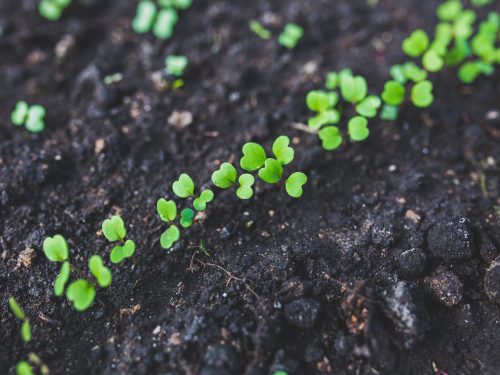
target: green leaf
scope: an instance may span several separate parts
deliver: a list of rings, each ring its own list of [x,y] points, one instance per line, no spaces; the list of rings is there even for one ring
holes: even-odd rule
[[[266,154],[264,148],[260,145],[256,143],[252,142],[248,142],[242,147],[243,156],[240,160],[240,164],[241,168],[247,171],[254,171],[260,168],[264,163],[266,158]]]
[[[437,54],[434,50],[428,50],[424,55],[422,61],[422,63],[425,69],[430,72],[436,72],[440,70],[441,70],[444,65],[444,61],[442,57]]]
[[[20,126],[18,125],[23,125],[26,120],[28,113],[29,106],[28,105],[25,101],[19,101],[13,111],[11,115],[11,122],[15,125]]]
[[[402,65],[393,65],[390,69],[390,74],[393,79],[398,82],[402,84],[405,84],[407,80],[407,78],[404,73]]]
[[[295,198],[299,198],[302,196],[303,192],[302,186],[306,183],[308,179],[306,175],[304,173],[300,172],[295,172],[290,175],[286,181],[285,186],[287,192],[291,197]]]
[[[433,84],[429,81],[423,81],[416,84],[412,89],[411,95],[411,99],[413,103],[416,107],[421,107],[419,108],[428,107],[433,102],[434,98],[432,92],[433,88]]]
[[[241,186],[237,188],[236,194],[240,199],[245,200],[252,198],[253,194],[253,190],[252,187],[255,182],[255,179],[253,175],[249,174],[243,174],[239,177],[238,181],[240,185]]]
[[[49,260],[55,262],[62,262],[67,260],[69,255],[67,243],[62,235],[54,235],[56,236],[46,238],[43,243],[43,247],[44,253]]]
[[[110,218],[103,221],[102,226],[102,231],[106,239],[111,242],[119,240],[122,241],[126,236],[126,230],[124,222],[122,218],[117,215],[115,215]]]
[[[143,0],[138,3],[136,14],[132,22],[132,27],[135,32],[140,34],[149,32],[152,26],[157,12],[156,5],[151,1],[145,1]]]
[[[325,87],[330,90],[333,90],[337,88],[339,84],[339,76],[337,72],[329,72],[326,77]]]
[[[362,141],[369,137],[368,121],[366,118],[359,116],[355,116],[349,121],[348,126],[348,130],[351,140],[356,141]]]
[[[422,55],[428,47],[430,42],[428,36],[426,32],[420,29],[413,32],[409,37],[403,40],[402,47],[403,50],[408,56],[415,57]]]
[[[44,118],[46,112],[44,107],[40,105],[34,105],[29,108],[28,114],[25,125],[27,130],[31,132],[36,133],[43,131],[45,127]]]
[[[320,130],[319,134],[319,138],[320,138],[322,142],[322,146],[325,150],[330,151],[337,149],[342,143],[342,136],[339,130],[336,126],[327,126]]]
[[[66,291],[66,295],[68,299],[73,302],[73,305],[76,310],[81,312],[87,310],[92,304],[95,298],[96,293],[94,288],[88,281],[83,279],[79,279],[71,283],[68,287]]]
[[[214,198],[214,194],[212,190],[208,189],[207,189],[203,191],[202,191],[199,197],[194,200],[193,203],[194,208],[198,211],[202,211],[206,209],[207,203],[211,202]]]
[[[306,102],[307,106],[311,111],[318,112],[322,112],[330,108],[330,99],[328,95],[325,91],[319,90],[314,90],[307,93]]]
[[[384,87],[384,90],[381,96],[383,101],[388,104],[393,106],[397,106],[401,104],[404,100],[405,96],[405,87],[400,83],[396,81],[387,81]]]
[[[366,97],[368,89],[367,87],[367,83],[364,77],[360,76],[351,76],[347,75],[342,78],[340,83],[341,93],[343,97],[347,102],[354,103],[358,103]]]
[[[171,37],[173,33],[173,29],[178,19],[178,14],[175,9],[169,8],[171,9],[163,9],[159,11],[157,19],[153,27],[153,33],[157,38],[165,40]]]
[[[251,20],[249,23],[249,26],[252,31],[261,38],[265,40],[269,40],[271,36],[271,32],[263,26],[262,25],[262,24],[255,20]]]
[[[187,228],[191,227],[193,222],[193,219],[195,215],[193,210],[189,208],[186,208],[182,210],[181,213],[180,223],[182,227]]]
[[[62,9],[54,2],[50,0],[42,0],[39,5],[38,10],[41,16],[49,20],[53,21],[57,20],[61,17],[62,13]]]
[[[181,174],[178,180],[173,183],[172,188],[174,192],[178,197],[182,198],[186,198],[193,195],[194,193],[194,183],[190,176],[188,174],[182,173],[184,174]]]
[[[445,21],[452,21],[456,19],[460,14],[463,8],[462,2],[459,0],[450,0],[441,4],[437,9],[437,14],[440,20]]]
[[[62,265],[54,283],[54,294],[57,296],[61,296],[63,295],[66,284],[68,282],[70,275],[70,263],[66,260]]]
[[[179,77],[182,76],[184,71],[188,64],[188,60],[185,56],[181,55],[170,55],[166,58],[165,63],[165,65],[167,73],[174,75]]]
[[[399,108],[395,106],[391,106],[386,104],[387,105],[384,105],[380,114],[380,118],[384,120],[391,121],[395,121],[398,117]]]
[[[339,99],[339,94],[336,92],[328,92],[327,95],[329,108],[333,108],[338,104],[340,97]]]
[[[283,46],[289,49],[293,49],[296,45],[303,35],[304,31],[299,25],[292,23],[287,23],[283,31],[280,35],[278,39],[278,43]]]
[[[17,363],[16,368],[16,374],[19,375],[34,375],[34,373],[31,365],[26,361],[21,361]]]
[[[103,261],[101,257],[97,255],[92,255],[89,260],[89,268],[91,273],[97,280],[99,286],[104,288],[109,286],[112,281],[112,273],[110,269],[104,265]]]
[[[282,165],[286,165],[292,162],[294,157],[294,152],[293,148],[289,147],[290,141],[289,137],[282,135],[281,134],[274,142],[272,146],[272,151],[276,158]]]
[[[22,325],[21,330],[21,336],[24,342],[30,342],[32,338],[31,327],[29,320],[25,320]]]
[[[159,215],[161,220],[164,222],[171,222],[175,220],[177,216],[177,208],[176,203],[172,200],[167,200],[163,198],[159,198],[157,202],[157,211]]]
[[[376,116],[377,112],[380,107],[382,103],[381,99],[377,96],[368,96],[361,102],[356,106],[356,109],[357,113],[363,116],[368,118],[372,118]]]
[[[420,68],[413,62],[408,62],[402,65],[402,70],[405,77],[405,78],[414,82],[419,82],[427,78],[427,74],[428,75],[426,71]]]
[[[177,226],[173,225],[172,225],[161,235],[160,239],[160,243],[163,249],[168,249],[172,247],[174,243],[178,241],[180,237],[180,232]]]
[[[281,163],[277,159],[268,158],[265,162],[264,167],[259,170],[258,173],[259,177],[265,182],[270,184],[274,184],[280,181],[283,173],[283,168]]]
[[[19,305],[15,299],[15,298],[11,296],[9,299],[9,307],[11,311],[17,318],[21,320],[25,320],[26,316],[23,310]]]
[[[225,162],[220,166],[219,170],[215,171],[212,175],[211,179],[214,185],[222,189],[226,189],[232,186],[235,182],[237,177],[237,173],[236,169],[232,164]]]
[[[115,246],[112,250],[110,256],[110,261],[115,264],[122,262],[124,259],[132,257],[134,255],[136,248],[135,242],[131,240],[127,240],[124,244],[123,246],[119,245]]]
[[[313,129],[320,129],[322,126],[330,124],[337,124],[340,120],[340,113],[336,110],[327,110],[323,112],[322,112],[308,120],[308,126],[312,128]]]

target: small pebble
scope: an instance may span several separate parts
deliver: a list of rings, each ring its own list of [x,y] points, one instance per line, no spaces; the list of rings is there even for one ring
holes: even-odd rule
[[[458,217],[450,220],[446,219],[441,221],[436,224],[429,230],[427,239],[428,249],[432,256],[451,262],[471,258],[474,253],[474,239],[470,221],[462,217]]]
[[[449,272],[445,272],[438,275],[425,278],[424,283],[426,287],[440,302],[446,306],[452,306],[456,305],[461,301],[463,294],[463,285],[458,277],[453,273]]]
[[[413,249],[402,252],[398,258],[398,262],[399,272],[402,277],[407,278],[416,278],[422,275],[425,271],[427,263],[427,259],[425,254],[422,250],[417,248],[413,248]]]
[[[285,316],[288,322],[300,328],[306,329],[307,328],[311,328],[314,324],[318,314],[320,306],[320,303],[314,299],[302,298],[293,301],[285,306]]]
[[[490,299],[495,302],[500,303],[500,255],[492,262],[486,271],[484,278],[484,287],[487,294]]]

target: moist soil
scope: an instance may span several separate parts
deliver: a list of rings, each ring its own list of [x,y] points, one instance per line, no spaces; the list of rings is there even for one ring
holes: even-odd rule
[[[500,250],[499,199],[499,74],[484,78],[467,87],[458,82],[455,69],[444,70],[435,78],[435,102],[427,111],[405,108],[395,123],[372,120],[370,139],[327,154],[314,136],[293,126],[308,121],[304,98],[308,90],[322,87],[326,72],[346,67],[366,76],[374,93],[381,91],[391,65],[405,61],[399,46],[403,37],[416,28],[433,29],[436,0],[381,0],[373,7],[361,1],[284,0],[280,1],[194,1],[193,7],[181,13],[172,39],[166,42],[132,32],[130,25],[137,4],[133,1],[75,1],[58,23],[44,20],[37,13],[35,0],[3,0],[0,5],[0,190],[0,283],[1,287],[0,374],[14,374],[15,363],[35,351],[50,368],[52,374],[270,374],[281,369],[291,374],[500,374],[500,306],[494,301],[499,273],[487,272]],[[156,216],[155,201],[160,197],[172,197],[171,184],[182,172],[188,172],[199,186],[208,186],[211,173],[223,161],[238,161],[242,144],[252,139],[269,147],[277,135],[288,134],[295,144],[296,158],[290,170],[302,170],[310,176],[303,197],[296,201],[285,194],[283,186],[271,187],[258,184],[253,200],[241,202],[230,192],[216,191],[216,199],[169,253],[159,247],[159,236],[167,226]],[[100,231],[100,222],[116,212],[125,219],[129,237],[138,243],[136,256],[113,268],[113,286],[99,291],[93,307],[78,314],[65,299],[53,296],[52,287],[58,267],[43,256],[42,239],[60,232],[68,239],[72,263],[83,269],[90,254],[106,255],[112,250]],[[10,112],[19,99],[47,107],[46,130],[36,136],[10,124]],[[183,89],[161,90],[159,80],[167,54],[183,54],[190,58]],[[7,310],[8,296],[14,295],[32,320],[34,341],[25,345],[19,336],[20,324]],[[287,21],[304,26],[305,36],[293,51],[280,47],[275,39]],[[260,19],[274,34],[270,41],[261,40],[247,28],[250,19]],[[103,84],[103,77],[120,72],[124,79],[111,85]]]

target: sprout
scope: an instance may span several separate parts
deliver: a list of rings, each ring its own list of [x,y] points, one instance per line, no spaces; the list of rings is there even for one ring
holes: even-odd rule
[[[327,126],[319,131],[319,137],[322,142],[322,146],[325,150],[329,151],[337,149],[342,143],[342,136],[339,130],[336,126]]]
[[[186,208],[182,210],[181,213],[180,223],[182,227],[187,228],[191,227],[193,222],[193,219],[195,215],[193,210],[189,208]]]
[[[326,77],[325,86],[327,89],[332,90],[336,89],[338,87],[339,83],[339,74],[336,72],[329,72]]]
[[[286,165],[292,162],[294,157],[294,152],[293,148],[289,147],[290,139],[286,136],[282,135],[277,138],[273,143],[272,148],[273,153],[278,161],[283,165]]]
[[[311,111],[318,112],[322,112],[330,108],[330,103],[329,98],[327,93],[321,90],[313,90],[308,93],[306,97],[306,103],[308,107]]]
[[[13,315],[15,316],[23,322],[21,328],[21,336],[24,342],[30,342],[32,337],[31,330],[31,326],[29,320],[26,316],[24,310],[20,306],[12,295],[9,299],[9,307]]]
[[[171,37],[173,33],[173,29],[178,20],[178,15],[176,9],[162,9],[158,14],[158,16],[153,28],[153,33],[157,38],[166,40]]]
[[[131,257],[132,257],[135,252],[136,248],[135,242],[131,240],[127,240],[123,245],[116,245],[112,250],[110,254],[110,258],[111,262],[115,264],[119,263],[125,259]]]
[[[437,14],[440,20],[445,21],[452,21],[456,19],[460,14],[463,8],[463,6],[460,0],[448,0],[440,5],[437,9]]]
[[[335,110],[327,110],[315,116],[310,118],[308,121],[308,126],[313,129],[320,129],[322,126],[330,124],[337,124],[340,120],[340,115],[339,111]]]
[[[177,207],[174,201],[170,200],[167,201],[167,200],[163,198],[159,198],[157,202],[157,211],[159,215],[161,220],[165,222],[172,222],[176,219],[177,215]]]
[[[295,198],[299,198],[302,196],[303,192],[302,186],[307,183],[307,177],[304,173],[300,172],[295,172],[290,175],[286,181],[285,186],[287,192],[291,197]]]
[[[481,61],[472,61],[464,64],[460,69],[458,73],[460,80],[464,83],[469,84],[475,81],[477,77],[481,74],[490,75],[492,74],[494,70],[492,65]]]
[[[19,375],[34,375],[33,369],[31,365],[26,361],[21,361],[17,363],[16,368],[16,374]]]
[[[252,20],[249,22],[249,26],[252,31],[261,38],[265,40],[269,40],[271,36],[271,32],[263,26],[257,21],[256,20]]]
[[[90,257],[88,264],[90,271],[97,281],[99,286],[104,288],[109,286],[112,281],[112,273],[108,267],[104,266],[103,261],[101,257],[97,255],[94,255]]]
[[[425,69],[430,72],[436,72],[442,69],[443,65],[444,65],[444,61],[442,57],[438,55],[438,53],[433,50],[428,50],[424,55],[422,61],[422,63]]]
[[[31,327],[29,320],[25,320],[22,325],[21,328],[21,336],[24,342],[30,342],[32,338]]]
[[[70,275],[70,263],[66,260],[62,265],[54,283],[54,294],[59,297],[63,295],[65,287],[69,279]]]
[[[180,232],[177,226],[176,225],[172,225],[164,232],[163,232],[160,238],[160,243],[163,249],[170,249],[173,245],[173,244],[179,240],[180,236]]]
[[[132,22],[132,27],[135,32],[141,34],[149,32],[151,29],[157,12],[156,5],[152,1],[144,0],[139,2],[137,6],[136,15]]]
[[[396,81],[387,81],[384,87],[384,90],[381,96],[383,101],[388,104],[393,106],[397,106],[401,104],[404,100],[405,96],[405,87],[400,83]]]
[[[243,174],[239,177],[238,181],[240,186],[238,188],[236,192],[236,194],[240,199],[245,200],[252,198],[253,194],[253,190],[252,187],[255,182],[255,179],[253,175],[249,174]]]
[[[410,36],[403,40],[402,47],[403,51],[408,55],[412,57],[417,57],[423,54],[428,47],[430,42],[429,43],[429,38],[426,32],[422,30],[418,29],[419,30],[414,31]]]
[[[398,117],[399,108],[397,106],[385,105],[384,105],[380,114],[380,118],[384,120],[391,121],[395,121]]]
[[[251,172],[257,170],[263,166],[266,159],[266,152],[262,146],[254,142],[245,143],[242,149],[243,156],[240,160],[240,164],[241,168],[247,171]]]
[[[67,260],[69,255],[67,243],[63,236],[59,235],[55,235],[53,238],[49,237],[44,240],[43,245],[43,249],[44,253],[49,260],[55,262],[63,262]]]
[[[358,103],[366,97],[367,93],[367,83],[364,77],[360,76],[344,75],[340,80],[340,87],[342,96],[347,102],[354,103]]]
[[[212,190],[209,189],[205,189],[207,190],[202,191],[199,197],[195,199],[194,198],[193,204],[194,208],[198,211],[202,211],[206,209],[207,203],[211,202],[214,198],[214,194]]]
[[[130,240],[124,241],[127,233],[123,219],[119,215],[115,215],[109,219],[104,220],[102,224],[102,231],[107,240],[110,242],[120,241],[119,245],[114,246],[110,254],[110,258],[111,262],[115,264],[120,262],[127,258],[132,257],[135,252],[136,248],[134,241]]]
[[[185,56],[179,55],[170,55],[166,58],[165,62],[166,70],[168,74],[174,75],[179,77],[182,76],[184,71],[188,64],[188,60]]]
[[[181,174],[178,180],[173,183],[172,188],[174,192],[178,197],[182,198],[186,198],[194,195],[194,187],[195,189],[194,183],[190,176],[188,174],[182,173],[184,174]]]
[[[368,96],[356,106],[356,109],[357,113],[363,116],[368,118],[372,118],[376,116],[377,112],[380,107],[382,103],[381,99],[377,96]]]
[[[134,31],[140,34],[147,33],[152,29],[155,36],[160,39],[168,39],[172,36],[174,28],[178,20],[178,14],[176,9],[185,9],[191,5],[191,0],[177,1],[160,0],[161,4],[163,8],[158,11],[156,5],[151,0],[143,0],[138,3],[136,14],[132,22],[132,27]]]
[[[411,95],[411,99],[414,105],[421,108],[426,107],[432,104],[434,98],[432,93],[433,87],[432,83],[429,81],[423,81],[416,84],[412,89]]]
[[[359,116],[354,116],[348,123],[348,130],[351,140],[356,141],[362,141],[366,139],[369,135],[368,122],[366,118]]]
[[[283,173],[282,163],[275,159],[269,158],[265,162],[264,167],[258,171],[258,176],[265,182],[269,184],[274,184],[280,181]]]
[[[189,8],[192,4],[192,0],[158,0],[158,3],[163,7],[168,8],[173,7],[175,8],[184,10]]]
[[[41,16],[49,20],[53,21],[57,20],[61,17],[63,10],[70,5],[72,0],[42,0],[39,5],[38,10]]]
[[[287,23],[284,29],[280,35],[278,39],[279,44],[289,49],[294,49],[298,42],[302,37],[304,33],[303,29],[299,25],[292,23]]]
[[[87,310],[92,304],[95,298],[96,293],[95,289],[88,281],[83,279],[78,279],[80,280],[75,281],[69,285],[66,291],[66,296],[69,300],[73,302],[73,305],[76,310],[81,312]]]
[[[44,119],[46,112],[44,107],[40,105],[33,105],[30,107],[25,101],[21,101],[16,104],[16,106],[11,115],[11,120],[14,125],[25,125],[27,130],[33,133],[38,133],[44,130],[45,126]]]
[[[420,68],[413,62],[407,62],[401,66],[402,70],[403,73],[406,79],[415,82],[419,82],[427,78],[428,75],[426,71]],[[405,82],[400,82],[403,83]]]
[[[212,175],[211,179],[214,185],[222,189],[226,189],[232,186],[236,182],[237,174],[236,168],[232,164],[225,162],[220,166],[219,170],[215,171]]]

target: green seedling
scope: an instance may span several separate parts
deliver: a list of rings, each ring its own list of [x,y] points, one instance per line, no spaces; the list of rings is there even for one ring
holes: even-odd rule
[[[68,287],[66,291],[66,296],[68,300],[72,302],[75,309],[80,312],[87,310],[91,306],[94,301],[96,293],[94,286],[86,280],[80,278],[79,280],[72,282]]]
[[[92,255],[89,260],[89,269],[92,274],[96,279],[99,286],[103,288],[107,287],[111,285],[112,279],[112,273],[108,267],[104,266],[103,261],[101,257],[97,255]]]
[[[252,172],[257,170],[263,166],[266,159],[266,152],[262,146],[254,142],[248,142],[243,145],[242,151],[243,155],[240,161],[240,165],[243,170],[247,171]]]
[[[69,253],[67,243],[63,236],[59,235],[55,235],[53,238],[49,237],[44,240],[43,245],[43,249],[44,253],[49,260],[53,262],[63,262],[68,259]]]
[[[297,44],[302,37],[304,33],[303,29],[299,25],[292,23],[288,23],[280,35],[278,39],[279,44],[289,49],[294,49]]]
[[[461,81],[466,84],[471,84],[476,80],[478,76],[482,74],[487,75],[491,75],[494,71],[492,64],[485,63],[481,61],[472,61],[470,62],[466,62],[459,70],[458,75]]]
[[[12,295],[9,299],[9,307],[13,315],[22,321],[21,332],[21,336],[24,342],[30,342],[32,338],[31,330],[31,326],[29,320],[26,316],[24,310],[20,306]]]
[[[232,164],[225,162],[220,166],[219,170],[215,171],[212,175],[211,179],[213,184],[218,187],[222,189],[226,189],[232,186],[236,182],[237,174],[236,168]]]
[[[331,124],[335,124],[339,123],[340,119],[340,115],[339,111],[335,110],[327,110],[323,112],[322,112],[315,116],[310,118],[308,121],[308,126],[313,129],[320,129],[322,126]]]
[[[165,63],[165,68],[167,73],[175,76],[180,77],[182,76],[188,64],[188,60],[185,56],[179,55],[170,55],[166,58]]]
[[[269,184],[274,184],[280,181],[283,173],[282,163],[275,159],[269,158],[265,161],[263,169],[262,167],[258,172],[258,176],[262,179],[261,180]]]
[[[471,0],[471,4],[477,7],[482,7],[493,3],[494,0]]]
[[[368,138],[369,135],[368,122],[366,118],[359,116],[354,116],[348,123],[348,132],[352,141],[362,141]]]
[[[262,39],[266,40],[270,39],[271,35],[271,32],[263,26],[262,25],[262,24],[255,20],[252,20],[249,22],[249,26],[252,31]]]
[[[403,51],[409,56],[413,57],[417,57],[421,55],[426,51],[429,46],[430,41],[428,36],[426,32],[420,29],[415,31],[407,38],[403,40],[402,47]]]
[[[167,230],[163,232],[160,238],[160,243],[162,248],[167,249],[169,249],[179,240],[180,236],[180,232],[177,226],[175,225],[171,225]]]
[[[104,84],[109,86],[119,82],[123,80],[123,74],[119,72],[105,76],[103,79]]]
[[[295,198],[299,198],[303,195],[303,190],[302,186],[307,183],[307,177],[304,173],[300,172],[293,172],[288,178],[285,183],[285,187],[287,192],[291,197]]]
[[[156,16],[157,10],[156,6],[153,1],[145,0],[139,2],[137,6],[136,15],[132,22],[132,27],[135,32],[139,34],[146,33],[150,31],[153,25]]]
[[[367,95],[368,90],[367,83],[364,77],[358,76],[344,75],[340,80],[340,87],[342,96],[347,102],[352,103],[357,103],[363,100]]]
[[[172,222],[176,219],[177,215],[177,207],[175,202],[171,200],[167,200],[163,198],[159,198],[157,202],[157,211],[159,215],[161,220],[165,222]]]
[[[168,9],[163,9],[158,12],[158,16],[156,21],[153,27],[153,33],[157,38],[165,40],[170,38],[173,34],[173,30],[178,20],[178,12],[174,9],[170,8]]]
[[[356,106],[356,109],[357,113],[363,116],[368,118],[372,118],[376,116],[379,109],[382,103],[381,99],[377,96],[368,96]]]
[[[152,30],[155,36],[160,39],[168,39],[172,36],[174,28],[178,20],[178,14],[175,8],[184,9],[178,6],[164,6],[158,11],[156,4],[149,0],[143,0],[138,3],[136,14],[132,22],[132,27],[135,32],[141,34],[147,33]]]
[[[272,148],[273,153],[278,161],[283,165],[286,165],[292,162],[294,158],[294,152],[293,148],[289,147],[290,139],[286,136],[282,135],[277,138],[273,143]]]
[[[249,174],[243,174],[239,177],[238,181],[240,186],[238,188],[236,192],[236,194],[239,199],[246,200],[252,198],[252,197],[254,193],[252,187],[255,182],[255,179],[253,175]]]
[[[122,244],[124,245],[116,245],[112,250],[110,254],[110,261],[115,264],[119,263],[125,259],[133,256],[135,252],[136,248],[135,242],[131,240],[127,240]]]
[[[443,21],[453,21],[458,18],[458,17],[462,11],[463,7],[461,0],[448,0],[440,5],[437,9],[437,14],[439,19]]]
[[[54,294],[59,297],[63,295],[66,285],[69,280],[71,271],[70,263],[66,260],[62,265],[54,283]]]
[[[382,100],[387,104],[394,106],[398,106],[404,101],[405,97],[405,93],[406,91],[404,86],[400,83],[396,81],[389,81],[385,84],[383,93],[381,95]]]
[[[391,121],[395,121],[398,117],[399,112],[399,108],[396,106],[384,105],[382,108],[380,115],[380,118],[384,120]]]
[[[208,189],[202,191],[199,197],[193,200],[193,207],[198,211],[203,211],[206,209],[207,203],[211,202],[214,198],[214,194],[212,190]]]
[[[430,72],[437,72],[441,70],[443,68],[444,64],[444,60],[436,51],[431,49],[424,54],[422,59],[422,63],[425,69]]]
[[[339,74],[336,72],[329,72],[326,77],[325,86],[328,90],[333,90],[337,88],[339,84]]]
[[[313,90],[308,93],[306,97],[306,103],[308,108],[312,111],[320,113],[330,108],[330,101],[327,92],[320,90]]]
[[[116,264],[121,262],[125,259],[133,256],[135,252],[136,248],[135,242],[131,240],[125,240],[127,233],[123,219],[119,215],[115,215],[109,219],[104,220],[102,224],[102,231],[106,239],[110,242],[119,242],[119,244],[114,246],[110,254],[110,259],[112,263]]]
[[[29,362],[25,361],[21,361],[17,363],[16,368],[16,374],[19,375],[34,375],[33,369]]]
[[[182,10],[185,10],[191,7],[192,3],[192,0],[158,0],[159,5],[165,8],[174,8]]]
[[[193,219],[195,215],[195,214],[193,210],[189,208],[186,208],[181,211],[180,224],[182,227],[187,228],[191,227],[193,223]]]
[[[194,187],[195,189],[194,183],[191,177],[187,174],[183,173],[184,174],[181,174],[178,180],[173,183],[172,188],[174,192],[178,197],[182,198],[186,198],[194,195]]]
[[[411,95],[411,99],[414,105],[421,108],[428,107],[433,102],[434,98],[432,93],[433,89],[433,84],[429,81],[423,81],[418,83],[412,88]]]
[[[54,21],[59,20],[61,16],[63,11],[71,4],[72,0],[43,0],[39,3],[38,10],[40,15],[45,18],[49,20]]]
[[[27,130],[33,133],[38,133],[44,130],[45,126],[44,119],[46,112],[44,107],[40,105],[35,105],[29,106],[25,101],[19,101],[16,106],[11,115],[11,120],[13,124],[18,126],[23,125],[25,126]]]
[[[319,131],[319,137],[322,142],[322,146],[324,150],[330,151],[334,150],[341,146],[342,142],[342,136],[339,130],[336,126],[326,126]]]

